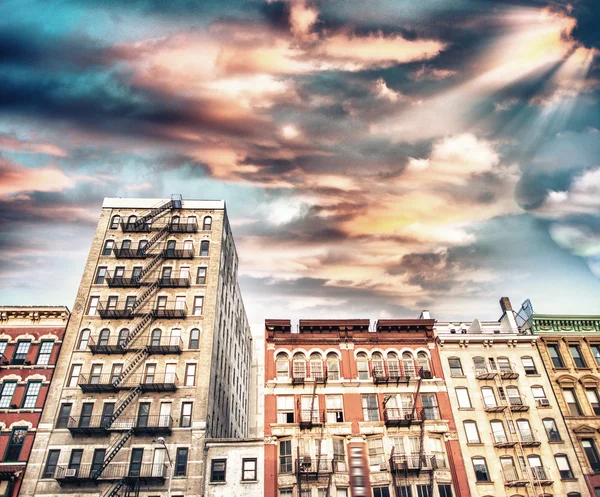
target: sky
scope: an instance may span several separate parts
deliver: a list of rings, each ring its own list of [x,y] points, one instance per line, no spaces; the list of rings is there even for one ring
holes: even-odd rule
[[[169,0],[93,1],[75,0],[5,0],[0,3],[0,305],[73,305],[104,197],[167,197],[174,192],[190,199],[225,199],[240,259],[239,278],[250,322],[271,318],[414,318],[425,308],[438,320],[498,319],[500,297],[509,295],[515,308],[528,297],[537,313],[600,314],[600,13],[600,2],[577,0],[360,0]]]

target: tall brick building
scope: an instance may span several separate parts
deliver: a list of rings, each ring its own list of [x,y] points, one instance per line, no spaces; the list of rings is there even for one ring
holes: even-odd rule
[[[364,497],[437,497],[468,496],[468,487],[454,423],[433,332],[434,321],[425,315],[421,319],[379,320],[371,327],[369,320],[300,320],[298,330],[293,330],[290,320],[266,320],[265,325],[265,495],[285,497]]]
[[[183,200],[176,195],[170,199],[105,199],[64,342],[63,353],[57,367],[57,380],[49,397],[23,484],[24,495],[55,496],[66,494],[165,496],[168,488],[173,496],[200,496],[203,488],[205,438],[247,437],[251,349],[251,336],[237,282],[238,258],[223,201]]]
[[[2,458],[0,465],[0,497],[15,497],[19,492],[27,463],[37,431],[43,407],[47,397],[69,317],[69,310],[63,306],[16,307],[2,306],[0,310],[0,451]]]

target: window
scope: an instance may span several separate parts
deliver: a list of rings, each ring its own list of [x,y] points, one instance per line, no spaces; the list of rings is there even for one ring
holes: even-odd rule
[[[556,462],[560,475],[561,479],[573,479],[574,477],[570,464],[566,455],[555,455]]]
[[[180,426],[183,428],[187,428],[191,427],[192,414],[192,410],[193,402],[183,402],[182,405],[180,421]]]
[[[416,486],[417,490],[417,497],[433,497],[433,494],[428,485],[422,485],[422,484]]]
[[[279,497],[293,497],[293,489],[280,489],[279,492]]]
[[[194,363],[191,364],[187,364],[186,366],[185,379],[185,386],[195,386],[196,364]]]
[[[54,345],[54,341],[42,341],[39,349],[37,361],[36,361],[38,365],[48,365],[50,361],[51,353]]]
[[[89,379],[91,384],[99,384],[100,382],[101,375],[102,371],[102,364],[93,364],[91,367],[90,373],[90,377]]]
[[[23,445],[28,432],[27,428],[14,428],[10,436],[7,449],[5,453],[3,462],[17,462],[19,461]]]
[[[533,442],[537,440],[535,439],[528,420],[524,419],[521,419],[516,422],[522,442]]]
[[[65,403],[61,404],[56,424],[56,428],[59,429],[63,428],[67,428],[68,422],[72,407],[72,403]]]
[[[130,462],[128,476],[133,477],[137,477],[141,475],[142,462],[143,456],[143,448],[135,448],[131,450]]]
[[[437,398],[435,393],[431,393],[420,394],[422,408],[422,412],[424,419],[428,420],[432,420],[439,419],[439,410],[437,404]]]
[[[379,421],[379,413],[377,395],[375,394],[364,394],[361,396],[362,400],[363,417],[365,421]]]
[[[95,280],[94,279],[94,284],[104,284],[105,279],[107,272],[107,267],[98,267]]]
[[[200,249],[200,256],[203,257],[207,257],[209,254],[209,241],[204,240],[204,241],[201,242]]]
[[[591,350],[594,358],[598,366],[600,366],[600,345],[596,344],[595,345],[591,345]]]
[[[467,443],[481,443],[480,438],[477,427],[476,422],[471,420],[466,420],[468,421],[464,421],[464,428],[467,440]]]
[[[6,340],[2,340],[1,342],[0,340],[0,357],[3,356],[6,350],[7,344],[8,343]]]
[[[439,497],[453,497],[452,487],[451,484],[438,484]]]
[[[11,363],[15,365],[21,365],[25,363],[30,347],[31,343],[30,341],[18,341],[15,352],[12,359]]]
[[[196,282],[196,284],[201,285],[207,284],[206,283],[207,267],[198,267]]]
[[[81,412],[79,420],[79,427],[89,427],[93,411],[94,403],[83,403],[82,405]]]
[[[600,415],[600,403],[598,395],[596,388],[586,388],[586,395],[595,415]]]
[[[60,454],[60,450],[49,450],[47,458],[45,467],[43,473],[42,478],[46,479],[49,478],[53,478],[55,474],[58,461]]]
[[[546,418],[542,420],[545,431],[549,441],[552,442],[556,442],[561,441],[561,437],[554,419],[550,418]]]
[[[242,461],[242,481],[257,481],[257,458],[243,458]]]
[[[567,405],[572,416],[581,416],[582,413],[577,399],[575,394],[575,390],[572,388],[564,388],[563,391],[564,398]]]
[[[594,487],[594,492],[595,490],[596,497],[600,497],[600,487]]]
[[[591,468],[595,474],[600,473],[600,457],[596,448],[594,440],[591,438],[583,438],[582,441],[582,447],[585,453]]]
[[[85,350],[87,347],[88,342],[90,334],[90,330],[89,329],[85,329],[81,331],[80,335],[77,349],[80,350]]]
[[[357,354],[356,361],[357,361],[358,379],[360,380],[369,380],[369,368],[367,356],[363,351]]]
[[[276,356],[276,375],[277,379],[288,379],[289,375],[289,365],[288,356],[283,353],[281,353]]]
[[[107,240],[104,245],[103,251],[102,254],[104,256],[110,256],[114,247],[114,241],[112,240]]]
[[[190,349],[198,349],[199,347],[199,336],[200,332],[199,329],[195,328],[190,331],[189,348]]]
[[[175,469],[175,476],[181,477],[181,476],[185,477],[187,473],[188,452],[188,448],[177,448],[176,456]],[[223,470],[223,482],[224,480],[224,468]]]
[[[525,372],[526,375],[534,375],[538,374],[537,369],[534,362],[532,357],[522,357],[522,362]]]
[[[340,371],[339,360],[338,356],[334,353],[329,353],[326,358],[327,366],[327,379],[336,381],[340,379]]]
[[[35,408],[36,406],[38,396],[42,385],[42,381],[33,381],[28,383],[25,395],[23,399],[22,406],[24,408]]]
[[[482,387],[481,390],[485,409],[486,408],[490,408],[495,407],[497,406],[497,402],[495,396],[493,388],[489,387]]]
[[[389,487],[374,487],[373,490],[373,497],[390,497]],[[411,497],[409,493],[405,496],[401,494],[401,497]],[[410,489],[410,486],[406,488]]]
[[[333,454],[334,466],[333,470],[337,471],[346,472],[345,446],[344,439],[340,438],[333,438]]]
[[[569,348],[572,358],[576,367],[579,368],[587,368],[587,365],[582,355],[580,346],[578,345],[570,345]]]
[[[490,480],[489,474],[485,458],[481,457],[476,457],[472,459],[472,461],[476,479],[477,482],[489,482]]]
[[[98,345],[103,346],[108,346],[110,335],[110,330],[106,328],[100,331],[98,342]]]
[[[70,376],[67,385],[68,388],[72,388],[77,387],[79,375],[80,375],[82,367],[81,365],[76,364],[72,366]]]
[[[94,297],[90,297],[88,309],[88,315],[92,316],[96,315],[96,312],[99,301],[99,297],[97,296],[92,296]]]
[[[559,346],[558,344],[548,344],[547,346],[548,350],[552,363],[555,368],[564,368],[564,362],[560,353]]]
[[[456,388],[455,390],[459,408],[472,408],[472,406],[467,388]]]
[[[118,229],[120,223],[120,219],[121,219],[119,215],[115,215],[114,217],[113,215],[111,222],[110,229]]]
[[[203,296],[195,296],[194,299],[193,315],[196,316],[201,316],[203,312]]]
[[[212,227],[212,219],[210,216],[206,216],[203,221],[203,227],[202,229],[206,231],[210,231]]]
[[[531,388],[532,394],[537,406],[540,407],[540,406],[549,405],[549,401],[546,397],[545,392],[542,386],[532,386]]]
[[[326,395],[327,423],[339,423],[344,421],[343,408],[343,401],[341,395]]]
[[[379,465],[385,462],[385,453],[382,438],[367,438],[367,444],[369,463],[370,466],[374,466]]]
[[[277,396],[277,422],[281,424],[290,423],[294,423],[294,396]]]
[[[461,362],[459,358],[450,358],[448,359],[450,370],[451,376],[464,376]]]
[[[2,389],[0,395],[0,408],[8,408],[11,406],[11,402],[17,385],[16,381],[7,381],[2,384]]]
[[[292,473],[292,455],[291,440],[283,440],[279,442],[279,473]]]
[[[491,420],[490,425],[494,442],[500,444],[509,442],[504,428],[504,425],[501,420]]]

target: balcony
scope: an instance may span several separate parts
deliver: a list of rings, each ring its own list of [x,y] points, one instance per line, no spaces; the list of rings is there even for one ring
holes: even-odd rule
[[[118,380],[120,374],[114,374],[108,373],[106,374],[80,374],[78,384],[82,391],[82,392],[87,393],[91,392],[95,393],[110,392],[115,392],[123,386],[115,384]]]
[[[125,476],[127,483],[132,484],[139,482],[141,484],[160,484],[164,483],[169,472],[168,464],[143,463],[143,464],[130,465],[128,470]]]
[[[497,376],[498,372],[497,368],[485,364],[481,364],[474,367],[475,379],[482,380],[492,380]]]
[[[444,469],[447,467],[444,453],[425,453],[422,455],[392,454],[390,461],[391,470],[394,471],[414,472],[429,471],[433,471],[439,469]]]
[[[511,380],[518,379],[519,375],[519,373],[513,370],[512,366],[510,365],[500,365],[499,367],[499,371],[502,379],[507,380]]]
[[[110,416],[95,415],[95,416],[69,416],[67,427],[73,436],[81,435],[90,436],[94,436],[107,435],[108,433],[107,429],[110,423]]]
[[[159,286],[162,288],[186,288],[190,286],[190,277],[178,277],[180,278],[172,277],[167,277],[163,276],[158,279]]]
[[[139,276],[139,272],[127,271],[118,274],[117,276],[115,272],[111,273],[107,272],[105,279],[109,287],[114,288],[139,288],[141,284],[141,277]]]
[[[524,397],[520,396],[508,396],[507,398],[508,402],[508,406],[512,412],[522,412],[529,411],[529,406],[525,402]]]
[[[126,478],[128,483],[137,483],[138,481],[143,484],[163,484],[168,474],[168,465],[148,463],[132,465],[125,463],[111,463],[99,474],[100,465],[82,464],[75,468],[70,468],[66,465],[57,465],[54,477],[61,486],[70,484],[82,485],[80,484],[92,483],[96,484],[100,481],[115,481]]]
[[[484,403],[484,411],[490,413],[495,413],[502,412],[508,407],[503,403],[485,403],[485,400]]]
[[[323,361],[311,361],[307,362],[303,361],[293,361],[292,376],[292,384],[303,384],[306,382],[327,383],[327,372],[326,363]]]
[[[167,373],[150,375],[143,373],[130,375],[123,380],[122,384],[122,388],[133,388],[139,385],[141,386],[143,392],[171,392],[177,390],[177,375],[173,373]]]
[[[333,460],[328,458],[308,455],[300,455],[297,461],[296,467],[297,475],[312,478],[316,478],[320,475],[330,475],[333,471]]]
[[[147,435],[172,434],[173,418],[167,415],[154,415],[135,418],[126,418],[122,421],[126,424],[130,423],[133,428],[136,435]]]
[[[141,233],[139,232],[147,233],[152,230],[152,222],[140,222],[142,223],[122,221],[120,224],[121,228],[124,233]]]
[[[97,308],[97,312],[103,319],[112,318],[129,318],[133,317],[134,313],[131,305],[124,303],[110,303],[107,301],[99,302]]]
[[[161,303],[159,306],[157,303],[152,311],[154,318],[163,318],[167,319],[178,318],[185,318],[187,315],[187,306],[185,303],[173,302],[169,302]]]
[[[513,467],[511,468],[504,468],[502,469],[504,480],[505,486],[510,487],[519,487],[527,485],[527,478],[518,474],[517,469]]]
[[[181,354],[183,343],[179,335],[166,336],[162,335],[160,337],[146,334],[145,339],[149,353],[156,354]]]
[[[493,435],[494,442],[493,443],[494,447],[499,448],[511,448],[515,446],[517,442],[516,440],[511,440],[504,434],[496,434],[498,435]]]
[[[196,233],[198,230],[198,223],[195,221],[192,222],[188,220],[187,222],[174,222],[172,220],[169,224],[169,232],[174,233]]]
[[[57,465],[54,477],[61,486],[68,484],[96,483],[101,465],[81,464],[79,466],[70,468],[68,465]],[[103,479],[110,479],[105,470],[102,474]],[[116,475],[113,479],[119,479]]]
[[[150,254],[138,246],[138,248],[129,247],[121,245],[121,247],[117,247],[113,248],[113,253],[117,259],[142,259],[146,258]]]
[[[523,447],[537,447],[541,445],[541,441],[532,433],[526,433],[528,432],[524,433],[520,433],[520,442]]]
[[[126,352],[122,344],[126,337],[120,337],[116,334],[110,335],[109,336],[97,334],[94,334],[89,336],[88,347],[93,354],[99,353],[108,354],[122,354]],[[130,348],[127,350],[135,350]]]
[[[384,408],[384,419],[386,426],[392,427],[403,426],[409,426],[413,423],[420,422],[417,411],[410,408],[405,409],[401,408]]]
[[[543,486],[549,486],[553,484],[552,480],[548,478],[544,468],[540,466],[536,466],[534,467],[530,467],[533,479],[535,483]]]
[[[324,422],[324,414],[316,409],[310,410],[300,410],[298,417],[299,424],[301,429],[309,429],[316,426],[322,426]]]
[[[194,251],[193,246],[186,248],[180,247],[174,246],[176,247],[168,247],[163,250],[162,254],[164,259],[192,259],[194,256]]]
[[[431,420],[441,420],[439,408],[435,406],[427,406],[429,407],[424,407],[421,411],[421,416],[424,421]]]

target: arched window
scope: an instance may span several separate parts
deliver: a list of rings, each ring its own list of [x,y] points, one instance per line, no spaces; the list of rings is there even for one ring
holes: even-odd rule
[[[537,369],[534,361],[532,357],[530,356],[525,356],[521,358],[523,367],[524,367],[525,373],[527,375],[537,375]]]
[[[201,243],[200,248],[200,256],[203,257],[207,257],[209,254],[209,241],[205,240],[204,239]]]
[[[277,379],[289,379],[289,363],[288,356],[284,353],[279,353],[276,357],[276,375]]]
[[[90,329],[85,328],[81,331],[78,344],[78,350],[85,350],[87,347],[90,334]]]
[[[501,373],[511,373],[513,372],[513,368],[508,357],[497,357],[497,362],[499,369]]]
[[[169,257],[173,257],[175,253],[176,245],[176,241],[174,240],[169,240],[168,242],[167,240],[166,251],[166,256]]]
[[[306,359],[303,353],[296,353],[293,357],[293,379],[306,379]]]
[[[137,220],[137,216],[135,215],[130,215],[128,219],[128,225],[133,225],[135,224]]]
[[[508,442],[504,426],[501,420],[491,420],[490,423],[493,439],[496,444],[503,444]]]
[[[386,373],[385,366],[381,352],[374,352],[372,355],[371,364],[371,368],[372,374],[374,379],[377,380],[377,378],[384,378]]]
[[[481,390],[485,409],[486,408],[492,408],[497,407],[497,403],[493,388],[491,387],[482,387]]]
[[[129,330],[125,328],[121,330],[120,330],[118,338],[118,344],[120,347],[124,347],[127,341],[129,334]]]
[[[340,379],[339,359],[336,353],[331,352],[327,354],[326,362],[327,360],[327,376],[328,380],[332,380],[336,381]]]
[[[310,357],[310,377],[313,379],[321,379],[324,377],[323,364],[323,359],[321,355],[315,352],[313,352]]]
[[[485,359],[482,357],[475,357],[473,358],[475,373],[476,377],[482,375],[486,375],[488,372],[488,368],[487,370]]]
[[[467,439],[467,443],[471,444],[473,443],[477,444],[481,443],[479,434],[476,422],[472,420],[465,420],[463,423],[465,434]]]
[[[510,406],[521,406],[524,404],[519,392],[518,388],[515,386],[510,386],[506,388],[506,395]]]
[[[557,442],[561,441],[561,437],[555,421],[553,418],[543,418],[542,421],[547,437],[550,442]]]
[[[161,335],[162,333],[160,329],[157,328],[151,331],[151,346],[154,347],[159,347],[160,345],[161,339]]]
[[[358,374],[358,380],[369,380],[369,369],[368,360],[367,356],[365,352],[359,352],[356,357],[357,366]]]
[[[173,226],[177,228],[179,226],[180,220],[180,216],[173,216],[171,222],[172,226]]]
[[[517,419],[516,423],[522,443],[523,442],[528,443],[537,442],[531,429],[530,422],[526,419]]]
[[[196,328],[190,331],[189,349],[198,349],[199,347],[199,340],[200,330]]]
[[[197,224],[197,220],[196,216],[188,216],[187,219],[187,223],[189,230],[187,231],[195,231],[196,226]]]
[[[411,378],[416,376],[415,362],[413,356],[410,352],[402,352],[402,363],[404,372],[404,376]]]
[[[112,217],[112,218],[110,226],[111,229],[118,229],[121,219],[120,215],[116,215]]]
[[[108,346],[110,334],[110,330],[107,328],[100,330],[98,345],[103,346]]]
[[[388,352],[387,356],[387,360],[388,374],[391,379],[398,379],[400,376],[400,367],[399,363],[398,356],[395,352]]]
[[[417,353],[417,363],[420,371],[426,372],[430,372],[431,370],[430,364],[429,362],[429,358],[426,352],[422,351],[421,351]]]
[[[544,467],[542,465],[541,458],[537,455],[531,455],[527,457],[529,464],[534,480],[548,480]]]
[[[203,221],[203,227],[202,229],[206,231],[210,231],[212,228],[212,217],[208,216],[206,216]]]

